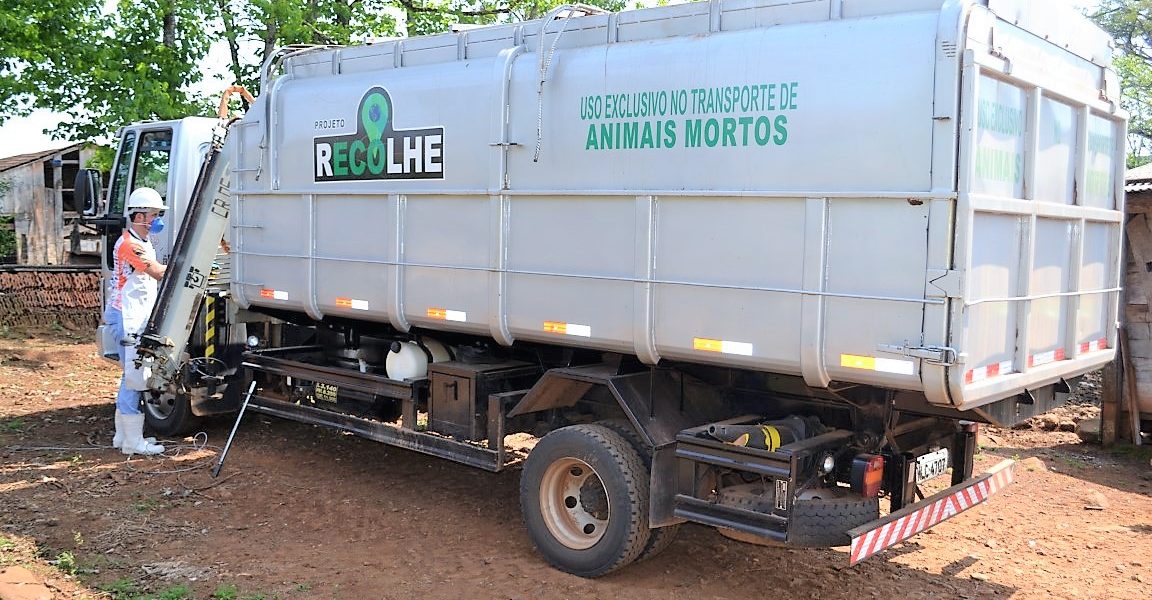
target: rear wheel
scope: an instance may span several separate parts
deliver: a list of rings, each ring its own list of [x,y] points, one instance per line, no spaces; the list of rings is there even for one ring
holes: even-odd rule
[[[150,431],[161,436],[178,436],[188,433],[200,423],[201,418],[194,415],[191,410],[189,394],[176,394],[164,393],[154,397],[145,394],[143,409],[145,416],[145,421]]]
[[[527,457],[521,477],[520,504],[528,533],[539,552],[554,566],[569,573],[585,577],[596,577],[630,564],[640,556],[650,538],[648,523],[648,473],[640,455],[628,440],[612,429],[599,425],[576,425],[555,430],[542,438]]]
[[[651,473],[652,450],[642,439],[627,419],[609,419],[597,422],[622,435],[640,455],[646,468]],[[651,528],[649,540],[639,556],[637,562],[646,560],[660,553],[672,544],[679,532],[680,524],[675,524],[657,528]]]

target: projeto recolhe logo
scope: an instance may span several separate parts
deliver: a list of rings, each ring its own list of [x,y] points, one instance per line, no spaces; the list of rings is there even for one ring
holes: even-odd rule
[[[444,127],[399,130],[394,128],[394,111],[390,95],[383,87],[373,87],[367,91],[361,100],[358,112],[358,128],[357,133],[314,138],[314,181],[442,179],[444,175],[443,162]]]

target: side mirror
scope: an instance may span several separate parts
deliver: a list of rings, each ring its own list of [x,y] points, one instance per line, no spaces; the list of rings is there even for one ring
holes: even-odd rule
[[[94,169],[83,169],[78,171],[74,184],[73,190],[72,205],[68,208],[87,217],[92,217],[97,215],[102,190],[100,172]]]

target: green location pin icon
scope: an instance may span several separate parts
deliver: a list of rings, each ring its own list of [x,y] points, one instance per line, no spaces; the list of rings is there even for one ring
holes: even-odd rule
[[[372,92],[366,96],[361,107],[360,116],[362,125],[368,139],[368,146],[374,159],[379,157],[375,156],[383,146],[381,137],[389,122],[390,116],[390,108],[388,98],[381,92]]]

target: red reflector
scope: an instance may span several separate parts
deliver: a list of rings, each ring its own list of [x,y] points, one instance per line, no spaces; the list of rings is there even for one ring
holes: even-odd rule
[[[874,497],[879,494],[883,482],[884,458],[878,455],[862,454],[854,458],[851,473],[851,485],[854,491],[867,498]]]

